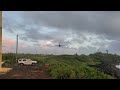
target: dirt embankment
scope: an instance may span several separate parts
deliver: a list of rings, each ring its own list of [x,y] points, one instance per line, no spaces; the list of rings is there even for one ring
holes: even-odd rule
[[[120,69],[116,68],[116,65],[118,64],[114,63],[108,63],[104,62],[99,65],[96,66],[102,71],[108,74],[113,76],[118,79],[120,79]]]
[[[37,66],[14,66],[12,71],[11,71],[6,74],[0,75],[0,79],[53,79],[49,76],[48,71],[48,67],[44,66],[41,67]]]

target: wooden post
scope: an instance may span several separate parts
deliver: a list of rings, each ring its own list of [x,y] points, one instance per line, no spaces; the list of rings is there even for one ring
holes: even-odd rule
[[[13,69],[11,68],[3,68],[2,65],[3,64],[2,59],[2,11],[0,11],[0,73],[6,73],[10,71],[11,70]]]
[[[2,11],[0,11],[0,69],[2,65]]]

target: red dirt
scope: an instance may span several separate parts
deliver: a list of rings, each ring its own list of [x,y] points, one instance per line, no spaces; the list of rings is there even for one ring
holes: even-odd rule
[[[48,71],[48,67],[42,66],[44,67],[32,66],[14,66],[12,71],[9,72],[5,74],[1,75],[0,74],[0,79],[53,79],[49,76]]]

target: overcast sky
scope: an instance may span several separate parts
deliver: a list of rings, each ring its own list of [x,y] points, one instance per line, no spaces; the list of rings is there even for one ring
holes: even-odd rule
[[[113,53],[120,54],[120,12],[118,11],[24,11],[26,12],[18,11],[3,11],[2,18],[2,31],[3,29],[2,36],[2,46],[3,53],[6,52],[15,52],[16,38],[17,33],[19,36],[19,48],[18,52],[21,53],[30,53],[51,54],[73,54],[77,53],[82,54],[87,54],[94,53],[99,50],[98,49],[102,52],[106,52],[107,49],[111,53]],[[59,43],[65,45],[62,47],[55,46]]]

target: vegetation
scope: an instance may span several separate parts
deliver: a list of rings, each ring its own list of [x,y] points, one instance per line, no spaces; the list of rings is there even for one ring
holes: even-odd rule
[[[30,54],[20,54],[19,53],[18,58],[25,58],[23,57],[29,58],[33,60],[39,61],[38,62],[39,65],[44,65],[45,63],[49,64],[49,71],[48,71],[50,76],[55,79],[112,79],[117,78],[105,72],[100,68],[96,67],[96,65],[101,65],[101,63],[106,62],[111,62],[115,63],[120,61],[120,56],[111,54],[107,54],[99,52],[96,53],[88,55],[40,55],[36,54],[38,55]],[[11,53],[7,53],[9,54],[3,54],[3,61],[5,61],[4,66],[13,66],[11,65],[15,64],[15,54]]]

